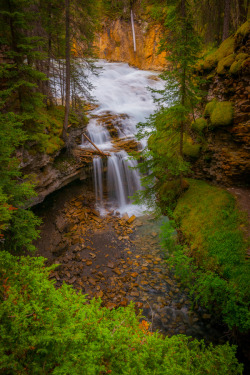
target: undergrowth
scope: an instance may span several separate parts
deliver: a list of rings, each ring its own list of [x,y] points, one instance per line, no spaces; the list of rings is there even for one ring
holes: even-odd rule
[[[164,246],[170,248],[171,255],[169,261],[174,266],[177,273],[189,286],[195,301],[200,303],[210,310],[222,314],[223,320],[230,328],[236,327],[241,331],[247,331],[250,327],[250,316],[248,303],[250,295],[249,289],[250,273],[249,265],[245,258],[247,244],[243,234],[244,219],[237,209],[234,197],[226,191],[208,184],[202,181],[190,180],[190,187],[179,200],[173,214],[175,224],[166,224],[162,231]],[[171,235],[174,226],[178,226],[184,237],[186,243],[179,245]]]
[[[1,322],[0,335],[0,372],[7,374],[69,374],[73,375],[82,374],[90,375],[103,374],[144,374],[149,375],[156,374],[169,375],[184,374],[203,375],[201,374],[233,375],[242,374],[242,367],[235,358],[235,347],[225,345],[214,347],[195,340],[191,341],[188,337],[181,335],[163,338],[156,333],[150,333],[149,325],[145,320],[140,323],[140,317],[136,315],[132,304],[126,308],[120,308],[111,310],[101,307],[101,301],[94,299],[88,303],[84,295],[76,293],[70,286],[64,285],[60,289],[55,289],[53,282],[48,280],[49,272],[57,266],[48,268],[43,266],[44,258],[14,257],[6,252],[0,252],[0,300],[1,304],[0,315]]]

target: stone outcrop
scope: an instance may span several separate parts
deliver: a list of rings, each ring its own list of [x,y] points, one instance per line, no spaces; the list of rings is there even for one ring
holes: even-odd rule
[[[115,62],[126,62],[133,66],[147,70],[162,70],[166,64],[164,52],[158,55],[157,52],[161,35],[161,29],[160,25],[152,24],[148,24],[147,22],[135,19],[136,53],[134,49],[132,30],[131,22],[123,19],[118,19],[114,20],[106,20],[103,24],[102,28],[97,36],[95,44],[98,49],[98,54],[100,58]]]
[[[72,153],[69,157],[67,150],[63,149],[51,155],[43,153],[31,153],[24,149],[17,151],[17,156],[21,162],[20,167],[24,175],[28,175],[30,180],[35,184],[35,188],[37,195],[28,205],[33,206],[42,202],[48,195],[61,188],[78,179],[83,180],[88,178],[91,173],[92,157],[91,153],[77,150],[77,146],[74,142],[81,137],[80,136],[83,130],[82,128],[80,128],[71,130],[70,135],[71,143],[73,147]]]
[[[221,101],[231,102],[233,106],[233,120],[231,124],[227,126],[209,127],[204,131],[205,141],[203,144],[203,150],[200,157],[193,165],[193,170],[197,178],[212,180],[220,184],[228,186],[235,185],[244,185],[250,183],[250,88],[249,63],[245,63],[238,72],[233,74],[229,69],[219,74],[217,70],[208,72],[212,78],[208,88],[208,94],[207,99],[209,102],[214,99]],[[239,38],[239,31],[234,39],[234,53],[249,56],[250,50],[250,42],[249,38],[250,32],[250,27],[247,32],[245,31],[244,38]]]

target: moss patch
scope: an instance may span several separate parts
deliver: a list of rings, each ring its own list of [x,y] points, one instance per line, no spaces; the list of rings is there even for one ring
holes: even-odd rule
[[[235,60],[235,55],[233,54],[228,55],[230,56],[225,57],[221,60],[219,62],[217,68],[217,73],[220,74],[225,74],[226,72],[226,68],[228,68],[232,65]]]
[[[195,252],[201,263],[206,262],[205,258],[208,256],[212,257],[211,262],[211,266],[222,267],[221,270],[225,276],[234,275],[236,270],[232,267],[232,263],[237,267],[245,264],[245,258],[246,244],[243,237],[243,233],[240,229],[243,223],[243,219],[236,207],[235,198],[227,191],[217,187],[210,185],[203,181],[189,180],[189,188],[179,200],[175,209],[174,214],[175,218],[179,224],[181,229],[191,246],[192,251]],[[240,279],[240,271],[237,275]]]
[[[238,30],[237,29],[236,36],[240,35],[244,37],[249,33],[250,33],[250,21],[247,21],[242,25],[241,26]]]
[[[212,102],[207,103],[207,104],[204,111],[204,116],[207,117],[211,116],[212,113],[217,103],[217,101],[215,100],[210,101]]]
[[[214,127],[231,125],[233,120],[233,107],[231,102],[217,102],[213,110],[210,118],[211,122],[211,125]]]
[[[249,58],[249,55],[245,53],[241,53],[237,55],[234,62],[233,63],[230,68],[230,73],[233,74],[237,74],[239,73],[243,66],[245,61]]]
[[[229,37],[222,43],[218,49],[206,57],[206,59],[201,61],[198,67],[198,70],[202,70],[201,69],[210,71],[211,70],[216,67],[219,61],[223,60],[226,57],[233,54],[234,52],[234,39],[233,37]]]
[[[238,210],[233,196],[225,190],[208,184],[203,181],[189,180],[190,187],[178,200],[174,213],[175,220],[189,246],[182,251],[175,253],[176,265],[182,273],[192,274],[192,268],[188,269],[190,262],[196,267],[195,279],[191,276],[190,281],[194,291],[202,303],[208,308],[214,308],[220,310],[226,323],[231,327],[236,326],[243,331],[250,328],[250,315],[248,310],[250,273],[250,264],[245,259],[247,244],[244,238],[241,228],[244,224],[244,217]]]

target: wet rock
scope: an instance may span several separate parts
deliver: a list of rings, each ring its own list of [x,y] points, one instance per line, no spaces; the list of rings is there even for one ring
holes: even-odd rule
[[[122,272],[117,268],[116,268],[111,271],[115,272],[117,275],[121,275]]]
[[[136,218],[136,216],[134,215],[130,217],[127,221],[128,224],[132,224]]]

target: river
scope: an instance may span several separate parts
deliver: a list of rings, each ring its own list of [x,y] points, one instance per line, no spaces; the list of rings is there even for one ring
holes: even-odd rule
[[[92,94],[96,99],[96,104],[89,112],[90,119],[86,132],[99,149],[108,154],[105,158],[99,156],[93,157],[93,183],[77,182],[51,195],[37,209],[37,213],[45,220],[41,230],[41,238],[37,241],[38,255],[43,255],[48,259],[47,264],[57,263],[61,265],[51,275],[59,288],[64,281],[86,295],[87,299],[95,297],[102,299],[102,305],[108,308],[116,308],[133,302],[137,311],[141,310],[152,330],[158,329],[162,334],[171,336],[180,333],[215,342],[223,342],[220,328],[217,324],[216,319],[198,306],[192,311],[187,289],[183,289],[166,263],[167,251],[161,247],[159,236],[161,223],[168,218],[156,219],[150,215],[143,214],[144,207],[139,207],[132,204],[130,196],[141,187],[138,171],[130,168],[135,166],[136,162],[128,157],[128,150],[144,147],[146,140],[141,144],[135,141],[136,124],[149,116],[157,108],[147,87],[160,89],[163,85],[156,73],[141,71],[122,63],[111,63],[99,61],[102,71],[99,76],[89,76],[94,87]],[[81,148],[83,152],[94,147],[83,137]],[[137,217],[129,220],[133,214]]]

